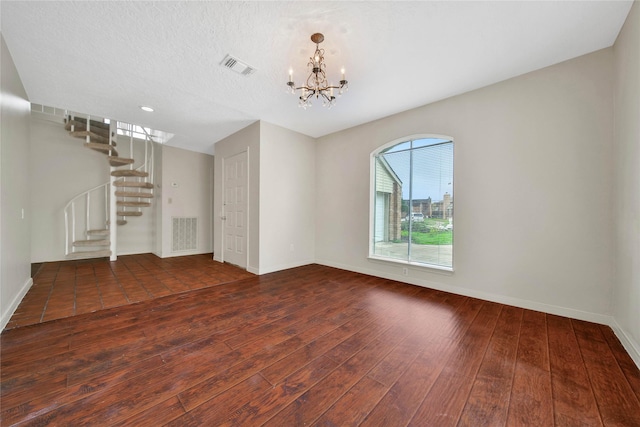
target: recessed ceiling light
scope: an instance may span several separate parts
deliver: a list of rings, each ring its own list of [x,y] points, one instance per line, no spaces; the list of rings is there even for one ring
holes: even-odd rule
[[[144,111],[148,112],[152,112],[155,110],[151,107],[147,106],[140,106],[140,110],[141,109]]]

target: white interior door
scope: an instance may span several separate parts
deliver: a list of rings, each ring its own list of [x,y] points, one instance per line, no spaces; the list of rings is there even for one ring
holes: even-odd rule
[[[223,159],[224,195],[224,213],[223,217],[224,241],[223,240],[224,253],[223,260],[241,267],[247,268],[247,209],[248,205],[247,200],[248,195],[247,192],[248,172],[247,165],[247,152],[242,153]]]

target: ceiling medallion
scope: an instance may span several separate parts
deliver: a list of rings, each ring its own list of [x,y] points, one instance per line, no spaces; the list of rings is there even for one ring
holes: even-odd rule
[[[348,90],[348,82],[345,78],[345,69],[341,70],[342,77],[339,86],[330,85],[326,77],[326,65],[324,61],[324,49],[320,49],[319,45],[325,39],[322,33],[316,33],[311,36],[312,41],[317,45],[314,54],[307,65],[310,73],[304,86],[296,87],[292,77],[293,69],[289,70],[288,92],[294,94],[298,91],[300,91],[299,101],[298,106],[304,109],[311,107],[313,98],[322,99],[322,105],[329,108],[335,105],[336,99],[334,95],[334,89],[338,89],[338,96],[342,95],[343,91]]]

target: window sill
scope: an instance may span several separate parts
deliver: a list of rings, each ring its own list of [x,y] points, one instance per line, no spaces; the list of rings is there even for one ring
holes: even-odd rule
[[[447,267],[415,262],[406,261],[402,260],[384,257],[381,257],[373,255],[369,255],[368,258],[371,261],[394,264],[405,266],[412,267],[429,272],[449,275],[453,274],[454,271],[452,267]]]

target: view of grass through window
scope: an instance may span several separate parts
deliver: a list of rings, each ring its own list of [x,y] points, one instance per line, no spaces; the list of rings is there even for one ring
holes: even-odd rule
[[[453,142],[447,139],[437,138],[422,138],[405,141],[383,150],[374,157],[375,178],[373,239],[372,252],[376,256],[449,268],[453,267]]]

